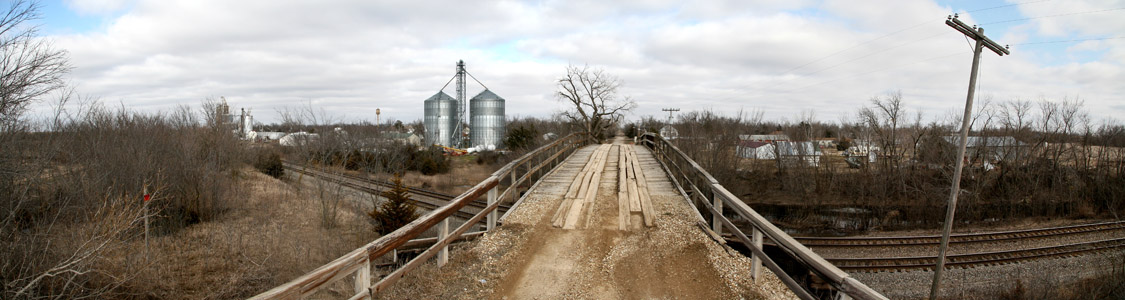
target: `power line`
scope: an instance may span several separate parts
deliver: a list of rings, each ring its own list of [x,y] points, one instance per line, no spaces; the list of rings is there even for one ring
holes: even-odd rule
[[[851,46],[847,48],[840,50],[828,55],[806,63],[788,70],[782,73],[789,73],[793,71],[797,70],[814,63],[819,62],[839,54],[863,45],[888,37],[929,23],[932,21],[928,21],[926,22],[920,23],[906,28],[877,37],[873,39],[858,43]]]
[[[873,74],[906,67],[925,62],[943,59],[965,54],[959,50],[958,52],[937,56],[915,61],[913,62],[875,70],[859,73],[840,76],[835,78],[791,90],[792,91],[801,90],[821,85],[848,78],[858,78],[863,75]]]
[[[915,43],[921,42],[928,39],[933,38],[947,34],[945,33],[939,33],[925,38],[912,40],[909,42],[880,49],[879,50],[862,56],[856,57],[842,63],[835,64],[813,72],[801,75],[802,76],[806,76],[819,73],[825,71],[827,71],[841,65],[843,65],[857,61],[878,54],[890,51],[892,49],[908,45]]]
[[[798,70],[815,63],[819,62],[837,55],[860,46],[874,42],[924,25],[943,19],[944,18],[937,18],[935,19],[929,20],[892,32],[858,43],[843,49],[792,68],[781,73],[786,74]],[[1033,4],[1051,1],[1053,0],[1038,0],[1034,1],[1029,1],[996,6],[966,11],[968,13],[978,12],[1028,4]]]
[[[1125,38],[1125,36],[1118,36],[1114,37],[1092,38],[1066,40],[1050,41],[1032,42],[1026,43],[1012,44],[1013,46],[1030,45],[1046,44],[1065,43],[1087,41],[1102,40],[1121,39]]]
[[[1002,8],[1010,7],[1015,6],[1027,4],[1041,3],[1042,2],[1053,1],[1051,0],[1040,0],[1038,1],[1030,1],[1018,3],[1014,3],[1010,4],[997,6],[986,8],[979,9],[968,11],[966,11],[966,13],[970,13],[983,11]]]
[[[1025,18],[1006,20],[986,23],[978,24],[978,26],[1006,23],[1023,21],[1036,19],[1047,18],[1076,15],[1095,13],[1105,12],[1125,9],[1125,7],[1118,8],[1106,9],[1100,10],[1069,13],[1050,15],[1041,16]]]

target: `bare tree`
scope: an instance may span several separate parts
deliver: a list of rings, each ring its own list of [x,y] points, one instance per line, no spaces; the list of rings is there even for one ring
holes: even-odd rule
[[[556,92],[558,98],[574,106],[571,110],[564,111],[562,115],[571,121],[581,125],[590,138],[600,140],[604,138],[604,132],[611,127],[619,115],[634,108],[636,104],[630,97],[618,97],[618,89],[623,83],[617,78],[607,73],[602,69],[592,69],[588,66],[579,67],[571,65],[566,68],[567,74],[557,82],[560,89]]]
[[[888,158],[896,165],[901,154],[898,150],[898,131],[899,123],[904,116],[905,110],[902,106],[902,94],[900,90],[889,94],[884,97],[872,97],[870,100],[874,107],[864,107],[859,112],[859,118],[873,130],[881,142],[882,152],[889,154]]]
[[[0,121],[6,123],[17,119],[31,102],[41,96],[59,88],[64,84],[62,78],[70,69],[66,51],[53,49],[48,41],[38,37],[38,27],[27,23],[39,18],[40,4],[23,0],[11,1],[6,12],[0,15],[0,64]]]

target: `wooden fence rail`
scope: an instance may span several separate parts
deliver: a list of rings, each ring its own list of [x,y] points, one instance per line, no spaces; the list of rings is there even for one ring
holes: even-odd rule
[[[449,202],[393,232],[381,237],[291,281],[257,295],[250,299],[296,299],[308,297],[334,283],[353,275],[355,294],[349,299],[367,299],[387,287],[437,254],[439,267],[448,260],[448,245],[459,238],[479,222],[485,221],[487,230],[494,229],[498,221],[496,210],[506,197],[515,202],[508,212],[515,210],[520,201],[519,188],[526,183],[536,182],[550,170],[558,166],[565,158],[587,142],[582,134],[571,134],[528,153],[502,167],[487,178]],[[416,257],[373,284],[371,261],[407,244],[434,226],[439,226],[436,242]],[[482,196],[486,196],[489,205],[450,233],[448,219],[463,207]],[[505,185],[504,192],[496,192]]]
[[[799,297],[803,299],[829,298],[836,299],[887,299],[886,297],[853,278],[812,251],[775,226],[726,189],[703,168],[673,144],[650,132],[642,137],[643,144],[653,150],[659,162],[663,165],[674,183],[687,192],[696,209],[711,216],[711,227],[714,232],[721,233],[725,230],[729,231],[752,251],[752,265],[750,277],[757,278],[763,263],[785,284]],[[795,261],[827,283],[831,290],[815,290],[811,288],[808,280],[799,280],[788,273],[766,254],[762,246],[764,237],[774,242],[784,253],[783,259]],[[732,210],[741,218],[748,221],[753,227],[750,238],[723,214],[725,208]]]

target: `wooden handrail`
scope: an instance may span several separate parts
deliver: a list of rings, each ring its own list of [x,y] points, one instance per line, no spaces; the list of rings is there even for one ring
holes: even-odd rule
[[[852,298],[861,299],[888,299],[864,284],[856,280],[809,249],[775,226],[726,189],[708,172],[676,146],[654,134],[648,133],[642,137],[647,146],[657,151],[659,156],[664,156],[666,160],[659,160],[663,165],[668,158],[677,158],[691,166],[683,171],[682,166],[673,163],[680,174],[689,175],[685,172],[692,172],[694,176],[705,181],[713,197],[720,200],[723,205],[733,210],[740,216],[748,221],[759,231],[774,242],[791,257],[815,273],[837,290]],[[750,248],[755,255],[762,256],[768,267],[801,298],[808,298],[812,296],[780,269],[764,253],[761,248],[756,248],[746,235],[725,217],[715,218],[722,222],[724,227],[730,230]],[[701,201],[706,209],[713,214],[721,216],[722,212],[705,201]],[[695,191],[700,191],[699,187],[691,180],[684,180],[681,184],[690,184]],[[675,157],[668,157],[669,153]],[[673,168],[665,168],[669,171]]]
[[[355,272],[359,278],[370,278],[359,274],[369,272],[371,260],[378,258],[405,244],[448,218],[465,206],[499,186],[501,181],[515,171],[515,167],[554,149],[552,160],[545,160],[533,168],[529,167],[528,174],[513,182],[509,182],[509,186],[517,186],[525,180],[530,180],[530,174],[544,167],[562,152],[583,144],[582,134],[574,133],[538,148],[505,165],[472,188],[466,191],[449,202],[404,226],[293,280],[255,296],[250,299],[294,299],[306,297],[325,287],[329,283],[340,280]],[[424,259],[429,257],[434,249],[445,247],[499,206],[500,201],[496,201],[488,206],[448,236],[440,237],[420,258]],[[361,287],[357,287],[356,299],[369,297],[373,291],[370,287],[370,282],[363,283],[357,282]],[[412,261],[395,272],[395,276],[401,276],[418,265],[417,261]],[[510,192],[516,192],[509,187]],[[510,211],[517,207],[513,206]]]

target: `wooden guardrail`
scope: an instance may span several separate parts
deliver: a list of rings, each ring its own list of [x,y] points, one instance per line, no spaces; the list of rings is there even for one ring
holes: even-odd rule
[[[673,144],[654,134],[650,133],[642,136],[642,142],[654,152],[660,163],[664,165],[673,182],[685,190],[690,196],[695,209],[709,214],[712,231],[722,234],[723,230],[728,230],[751,250],[752,254],[751,276],[757,279],[763,262],[785,284],[798,296],[803,299],[815,299],[819,297],[837,299],[887,299],[886,297],[853,278],[812,251],[775,226],[726,189],[703,168]],[[784,252],[784,259],[797,262],[827,284],[830,290],[811,289],[812,282],[803,278],[794,278],[793,274],[788,273],[766,254],[762,246],[764,238],[768,238]],[[724,208],[728,208],[753,226],[751,237],[747,236],[724,215]]]
[[[489,177],[444,205],[404,226],[289,282],[257,295],[250,299],[294,299],[307,297],[331,284],[350,277],[354,279],[354,295],[349,299],[370,299],[376,293],[385,289],[402,277],[437,254],[437,265],[444,265],[448,259],[448,245],[484,219],[488,231],[495,229],[498,219],[496,210],[504,198],[516,202],[509,211],[515,210],[518,204],[519,187],[525,183],[536,182],[587,141],[582,134],[571,134],[526,154],[499,169]],[[391,273],[372,284],[371,261],[405,245],[434,226],[438,226],[438,236],[435,243],[420,254]],[[449,218],[466,205],[486,194],[488,206],[451,232],[449,230]],[[502,193],[498,193],[499,188],[507,186]]]

